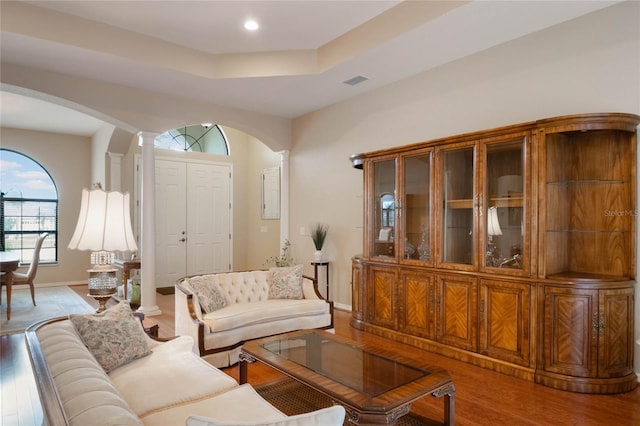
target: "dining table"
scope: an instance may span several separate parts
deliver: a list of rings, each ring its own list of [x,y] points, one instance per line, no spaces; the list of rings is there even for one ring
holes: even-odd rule
[[[4,282],[6,287],[7,298],[7,311],[6,309],[7,320],[10,320],[11,306],[11,293],[13,282],[13,275],[14,271],[18,268],[20,261],[19,255],[17,253],[9,252],[0,252],[0,270],[5,276]]]

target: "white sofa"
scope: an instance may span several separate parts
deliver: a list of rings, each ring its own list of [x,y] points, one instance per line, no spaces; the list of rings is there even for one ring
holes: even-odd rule
[[[248,384],[240,385],[232,378],[203,360],[192,351],[193,341],[188,335],[164,342],[152,340],[142,332],[142,339],[146,339],[150,353],[106,372],[99,360],[83,341],[76,326],[67,318],[57,318],[31,326],[26,333],[29,352],[43,409],[43,424],[56,426],[67,425],[91,426],[112,425],[186,425],[190,426],[237,425],[341,425],[344,417],[344,408],[336,406],[296,416],[286,416],[265,400]]]
[[[302,264],[289,268],[275,268],[244,272],[217,273],[183,278],[176,284],[175,301],[175,335],[191,335],[197,346],[193,349],[214,366],[221,368],[236,364],[241,346],[246,341],[301,329],[323,328],[328,329],[333,327],[333,302],[326,301],[319,293],[316,280],[302,275]],[[279,298],[278,291],[274,291],[282,281],[283,272],[288,272],[297,276],[288,276],[294,281],[299,280],[300,292],[296,295],[284,290],[285,296],[294,298]],[[221,305],[207,312],[203,308],[203,291],[214,288],[217,293],[215,297],[223,299]]]

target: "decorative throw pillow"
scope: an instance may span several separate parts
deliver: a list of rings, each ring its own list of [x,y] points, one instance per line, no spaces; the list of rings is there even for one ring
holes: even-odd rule
[[[133,316],[128,302],[122,302],[99,314],[79,315],[70,315],[70,319],[85,345],[107,373],[120,366],[147,355],[151,353],[145,332],[139,319]]]
[[[219,288],[219,286],[215,283],[211,283],[210,278],[194,277],[188,280],[193,292],[198,296],[198,299],[202,309],[205,313],[209,313],[227,306],[227,302]]]
[[[290,267],[278,267],[270,268],[269,299],[303,299],[303,277],[303,266],[302,264]]]

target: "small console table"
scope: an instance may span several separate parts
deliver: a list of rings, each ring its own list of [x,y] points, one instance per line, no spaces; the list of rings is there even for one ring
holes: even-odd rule
[[[117,259],[112,262],[112,267],[122,270],[123,278],[123,290],[124,300],[128,300],[128,294],[127,296],[128,286],[128,280],[130,276],[130,271],[136,269],[140,270],[141,266],[141,260],[137,259],[131,260],[127,260]]]
[[[317,281],[319,280],[318,269],[320,267],[325,267],[326,269],[325,285],[326,287],[326,296],[327,302],[329,299],[329,261],[312,261],[311,264],[314,268],[314,277]],[[318,281],[318,285],[320,284]]]

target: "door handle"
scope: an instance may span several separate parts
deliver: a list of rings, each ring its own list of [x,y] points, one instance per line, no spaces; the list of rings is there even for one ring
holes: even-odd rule
[[[181,242],[185,242],[186,241],[186,237],[185,239],[184,237],[179,240]]]

